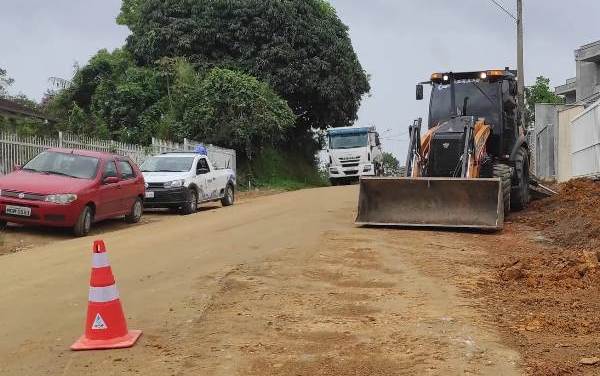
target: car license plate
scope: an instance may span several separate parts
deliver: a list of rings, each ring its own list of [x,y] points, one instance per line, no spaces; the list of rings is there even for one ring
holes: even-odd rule
[[[11,215],[23,216],[27,217],[31,216],[31,208],[27,207],[23,207],[17,206],[7,205],[5,209],[5,213]]]
[[[152,191],[149,191],[145,192],[145,198],[149,198],[150,199],[154,198],[154,192]]]

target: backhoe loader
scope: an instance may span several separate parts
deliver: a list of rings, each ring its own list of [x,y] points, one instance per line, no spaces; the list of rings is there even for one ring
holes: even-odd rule
[[[416,92],[417,100],[423,100],[423,84],[431,85],[427,131],[421,136],[422,120],[418,118],[409,128],[410,139],[405,172],[406,176],[402,178],[361,178],[358,213],[356,223],[360,225],[390,226],[467,228],[491,230],[500,230],[503,226],[505,214],[511,210],[520,210],[526,207],[529,201],[529,164],[530,156],[525,131],[521,124],[517,101],[517,72],[507,69],[454,73],[434,73],[429,81],[418,84]]]

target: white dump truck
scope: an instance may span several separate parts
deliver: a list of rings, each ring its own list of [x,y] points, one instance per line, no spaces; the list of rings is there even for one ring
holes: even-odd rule
[[[362,176],[379,176],[383,175],[383,155],[379,135],[374,127],[343,127],[329,129],[327,133],[327,142],[328,166],[329,178],[332,185],[343,184],[358,180]]]

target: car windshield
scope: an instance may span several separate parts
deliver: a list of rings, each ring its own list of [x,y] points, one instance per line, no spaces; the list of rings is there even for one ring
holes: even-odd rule
[[[141,168],[142,172],[186,172],[191,170],[193,162],[195,158],[193,157],[167,157],[162,156],[158,157],[152,157],[148,159],[142,164]]]
[[[499,108],[500,102],[499,95],[499,84],[476,80],[457,80],[455,83],[455,102],[458,114],[464,113],[468,116],[481,117],[485,118],[489,124],[495,125],[499,124]],[[430,123],[432,127],[450,119],[452,114],[451,93],[451,85],[435,84],[432,90],[430,113]]]
[[[36,156],[23,167],[23,170],[41,173],[66,176],[81,179],[93,179],[96,175],[99,164],[99,159],[92,157],[84,156],[68,153],[45,151]]]
[[[368,133],[349,133],[347,134],[342,134],[330,135],[329,140],[329,149],[346,149],[353,148],[364,147],[368,145]]]

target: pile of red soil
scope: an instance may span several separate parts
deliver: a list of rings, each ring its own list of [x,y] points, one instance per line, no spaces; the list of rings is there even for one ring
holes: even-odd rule
[[[524,212],[518,217],[517,221],[531,226],[542,231],[544,235],[563,247],[574,249],[600,249],[600,182],[588,179],[576,179],[560,185],[558,194],[546,199],[533,202],[528,210]]]

